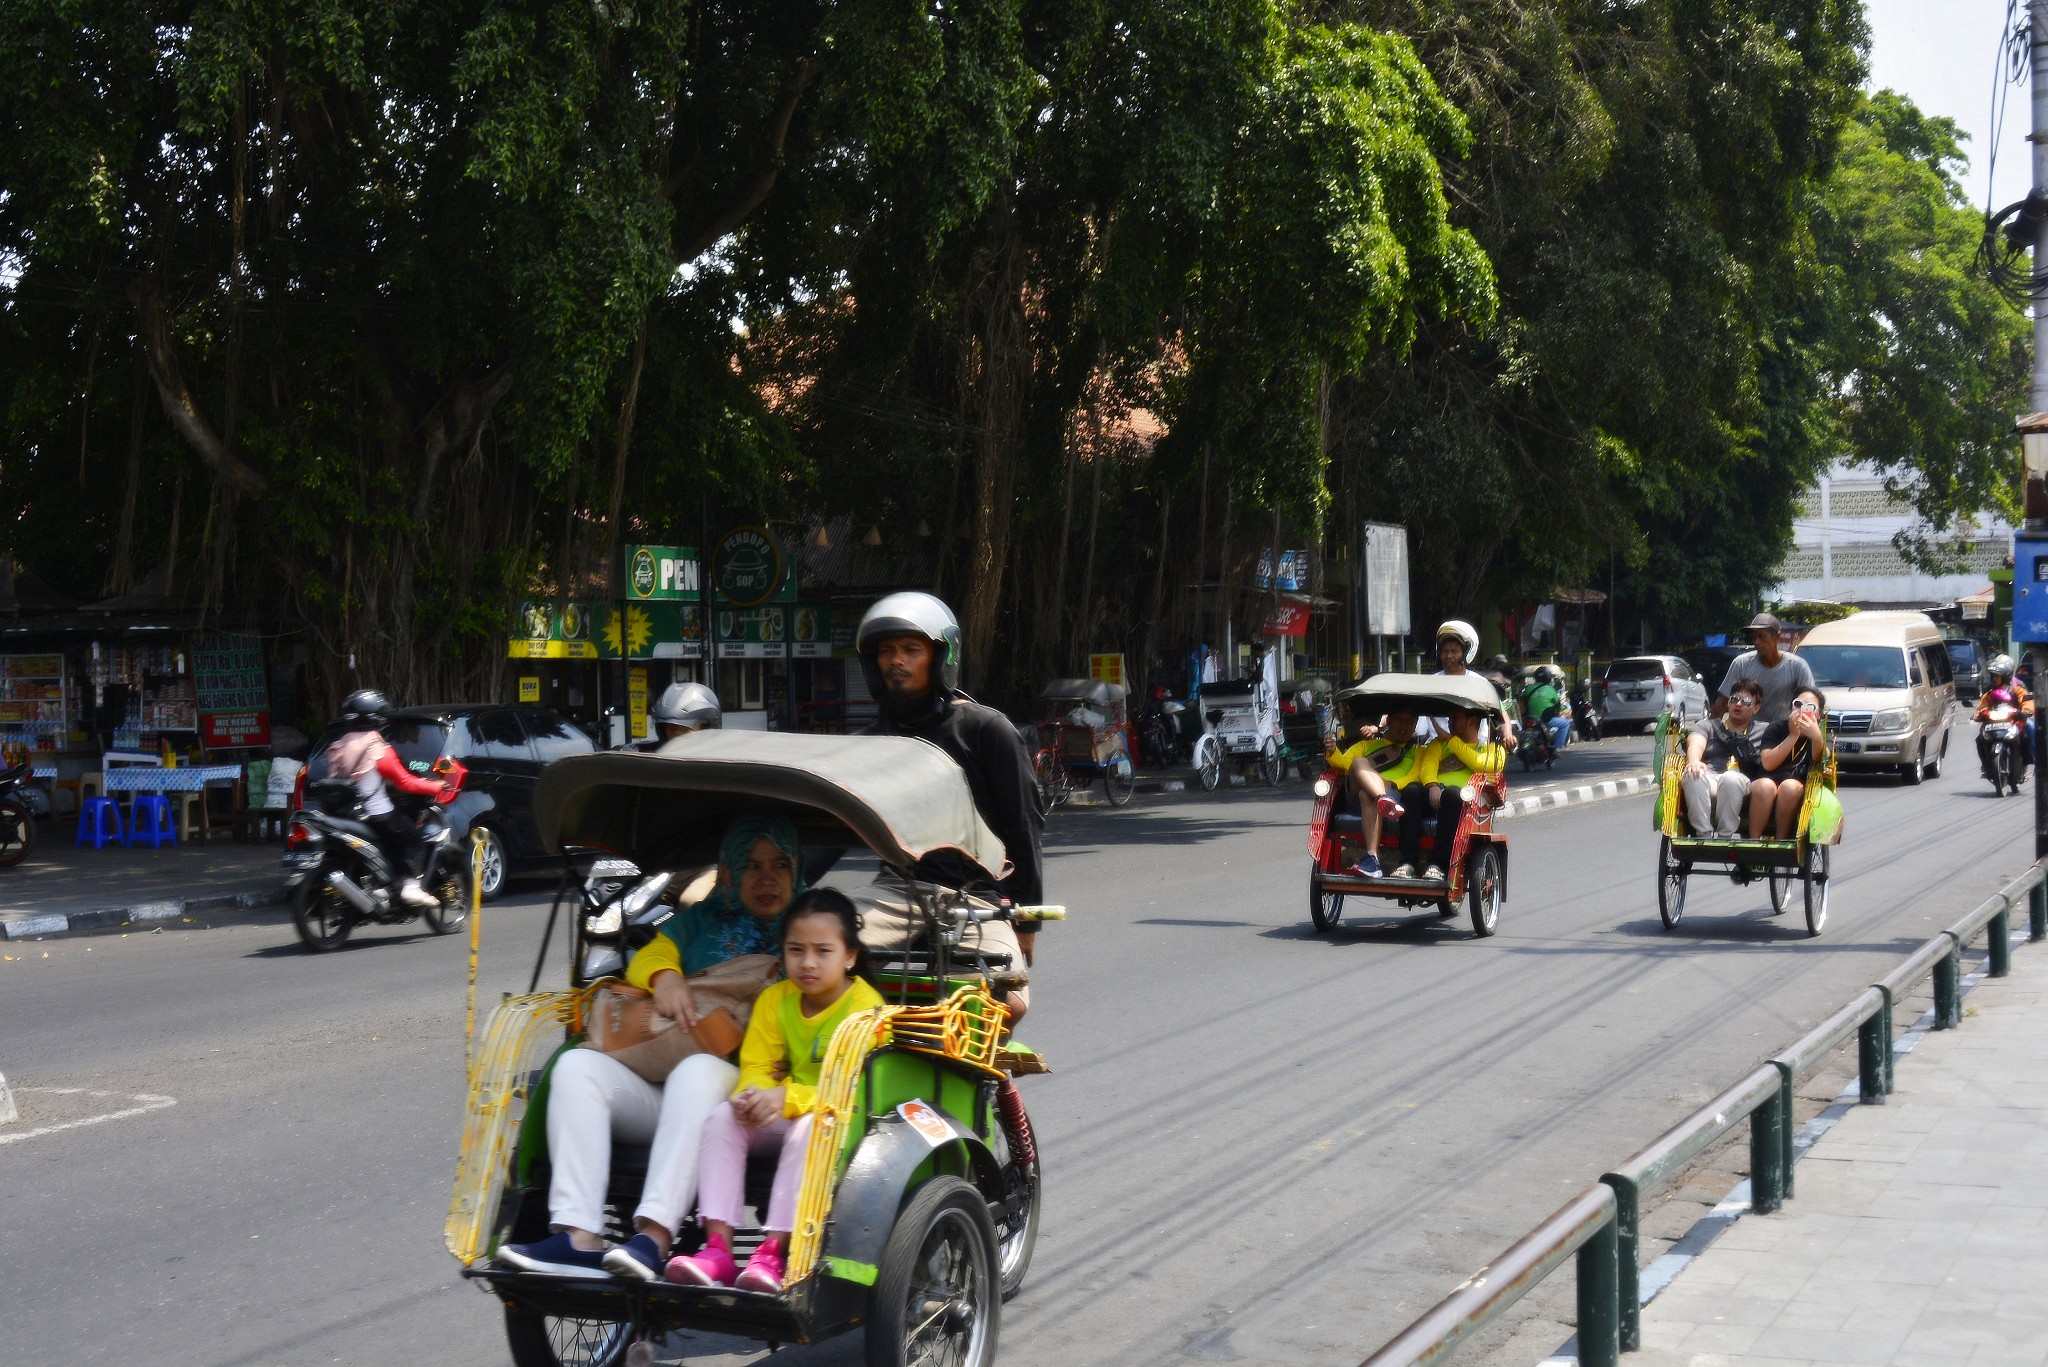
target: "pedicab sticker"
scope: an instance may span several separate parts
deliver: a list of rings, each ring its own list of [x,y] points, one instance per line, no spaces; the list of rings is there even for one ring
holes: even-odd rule
[[[952,1129],[940,1115],[924,1102],[913,1100],[902,1103],[897,1109],[897,1114],[922,1136],[932,1148],[949,1141],[955,1137]]]

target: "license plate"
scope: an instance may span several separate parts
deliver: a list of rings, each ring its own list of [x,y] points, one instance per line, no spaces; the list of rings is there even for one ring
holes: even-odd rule
[[[1837,741],[1838,748],[1841,752],[1851,754],[1860,753],[1862,747],[1860,742],[1854,741]]]
[[[1644,701],[1648,696],[1647,692],[1630,690],[1623,693],[1623,697],[1627,700],[1633,702],[1637,702]]]

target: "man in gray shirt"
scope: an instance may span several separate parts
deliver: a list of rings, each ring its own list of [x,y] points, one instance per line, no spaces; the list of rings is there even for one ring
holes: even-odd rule
[[[1762,700],[1756,719],[1765,724],[1789,719],[1791,701],[1798,692],[1815,686],[1810,666],[1800,657],[1782,652],[1779,645],[1780,622],[1770,613],[1758,613],[1747,628],[1755,648],[1735,658],[1721,682],[1713,711],[1718,716],[1725,710],[1725,701],[1736,681],[1747,680],[1755,682],[1761,691]]]

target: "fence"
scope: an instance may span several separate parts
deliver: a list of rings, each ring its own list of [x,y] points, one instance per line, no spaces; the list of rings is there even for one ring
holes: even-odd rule
[[[1934,980],[1934,1028],[1947,1030],[1961,1022],[1961,949],[1981,931],[1987,931],[1989,977],[2010,973],[2010,916],[2020,897],[2027,896],[2031,941],[2048,941],[2048,865],[2037,863],[1968,915],[1935,937],[1810,1032],[1588,1187],[1365,1360],[1361,1367],[1429,1367],[1443,1361],[1571,1258],[1577,1260],[1578,1346],[1581,1367],[1615,1367],[1621,1353],[1640,1348],[1639,1252],[1641,1200],[1746,1119],[1750,1125],[1752,1210],[1773,1213],[1793,1194],[1794,1087],[1853,1033],[1858,1035],[1859,1095],[1865,1104],[1881,1104],[1893,1088],[1893,1009],[1903,996],[1931,973]]]

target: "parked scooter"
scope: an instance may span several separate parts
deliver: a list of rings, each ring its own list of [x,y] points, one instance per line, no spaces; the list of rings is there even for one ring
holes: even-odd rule
[[[673,871],[645,875],[631,860],[604,855],[594,859],[580,887],[580,901],[576,912],[581,919],[582,982],[622,974],[631,955],[655,937],[660,925],[676,911],[664,897],[678,876]]]
[[[451,934],[466,922],[471,896],[471,867],[467,849],[457,840],[440,803],[425,803],[416,819],[428,853],[420,885],[436,901],[433,909],[414,909],[399,895],[404,873],[383,850],[377,833],[363,821],[354,784],[330,778],[306,785],[307,804],[294,812],[286,828],[284,864],[295,929],[308,950],[318,953],[339,948],[358,924],[401,924],[422,917],[436,934]],[[433,772],[458,792],[467,773],[459,763],[446,758],[436,761]]]
[[[1599,714],[1592,700],[1593,685],[1589,682],[1577,687],[1568,694],[1577,738],[1584,741],[1598,741],[1602,735]]]
[[[32,771],[30,763],[25,763],[0,771],[0,868],[13,867],[26,859],[34,840],[34,810],[27,796],[27,785]]]
[[[1992,782],[1995,796],[2001,796],[2008,790],[2016,794],[2025,776],[2026,760],[2022,739],[2024,732],[2019,708],[2008,700],[1992,703],[1980,725],[1978,748],[1982,757],[1985,776]]]
[[[1187,761],[1188,747],[1183,738],[1179,719],[1185,711],[1185,704],[1173,698],[1165,688],[1156,686],[1140,717],[1139,743],[1142,762],[1153,767],[1167,767]]]

